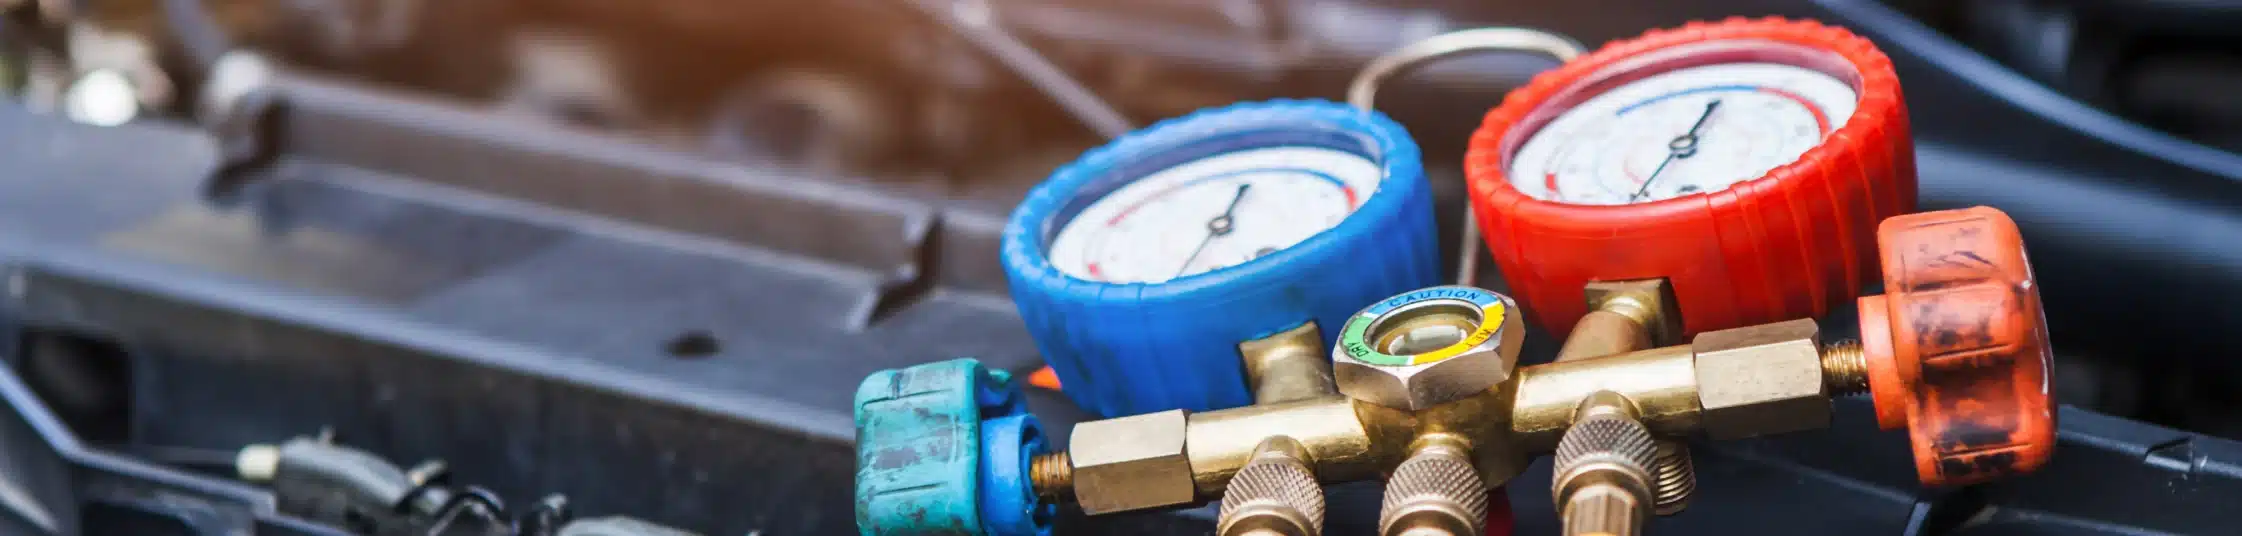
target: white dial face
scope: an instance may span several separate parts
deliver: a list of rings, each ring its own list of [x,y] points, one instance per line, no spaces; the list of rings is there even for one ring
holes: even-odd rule
[[[1367,157],[1335,149],[1300,146],[1281,146],[1222,153],[1154,172],[1119,188],[1092,203],[1064,225],[1051,244],[1049,261],[1063,273],[1086,280],[1119,283],[1156,283],[1246,262],[1285,249],[1340,223],[1375,191],[1383,170]]]
[[[1677,69],[1632,81],[1588,99],[1563,113],[1536,132],[1514,153],[1508,172],[1517,190],[1536,199],[1574,204],[1615,205],[1647,202],[1724,189],[1792,162],[1849,120],[1858,102],[1855,88],[1823,72],[1779,63],[1727,63]]]

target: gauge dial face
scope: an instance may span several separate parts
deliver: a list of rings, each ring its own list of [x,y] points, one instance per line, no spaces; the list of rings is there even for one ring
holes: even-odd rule
[[[1513,154],[1508,172],[1515,188],[1528,196],[1547,201],[1589,205],[1625,205],[1720,191],[1792,162],[1850,119],[1859,98],[1853,86],[1821,71],[1786,64],[1750,62],[1707,65],[1667,71],[1622,84],[1566,110],[1536,132]]]
[[[1080,279],[1114,283],[1157,283],[1243,263],[1280,251],[1339,224],[1374,192],[1384,172],[1378,164],[1363,156],[1336,149],[1302,146],[1282,146],[1227,152],[1150,173],[1103,196],[1066,222],[1051,243],[1049,260],[1059,271]]]

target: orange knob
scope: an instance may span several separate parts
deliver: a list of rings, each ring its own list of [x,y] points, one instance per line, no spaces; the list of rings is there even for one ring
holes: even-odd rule
[[[1931,486],[1965,485],[2033,471],[2048,462],[2055,444],[2054,404],[2049,388],[2050,354],[2039,295],[2016,224],[2004,213],[1989,206],[1897,216],[1883,221],[1878,230],[1886,295],[1859,298],[1863,344],[1870,387],[1881,427],[1908,429],[1921,482]]]

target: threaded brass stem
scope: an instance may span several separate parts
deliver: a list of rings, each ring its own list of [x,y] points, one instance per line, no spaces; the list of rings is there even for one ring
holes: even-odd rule
[[[1674,440],[1661,440],[1658,444],[1658,452],[1652,468],[1652,491],[1656,514],[1663,516],[1679,513],[1686,508],[1696,487],[1696,478],[1688,444]]]
[[[1832,397],[1866,392],[1869,388],[1868,370],[1865,353],[1858,341],[1841,341],[1823,346],[1820,356],[1825,387]]]
[[[1055,452],[1036,456],[1031,460],[1030,477],[1032,487],[1037,495],[1050,499],[1061,499],[1073,496],[1071,457],[1067,452]]]

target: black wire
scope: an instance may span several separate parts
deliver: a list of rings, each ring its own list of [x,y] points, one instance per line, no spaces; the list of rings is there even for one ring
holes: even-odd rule
[[[552,536],[571,519],[566,500],[557,495],[546,498],[518,517],[510,513],[500,498],[490,490],[477,486],[451,486],[446,483],[441,473],[405,493],[395,507],[402,511],[424,494],[440,491],[446,493],[443,502],[428,514],[431,520],[425,532],[426,536],[443,536],[464,516],[471,517],[478,527],[502,529],[499,533],[508,536]]]
[[[214,67],[223,55],[233,48],[224,29],[212,14],[203,0],[161,0],[163,15],[173,37],[194,64],[198,74],[207,73]]]
[[[462,513],[472,513],[488,526],[506,526],[508,534],[519,534],[519,528],[509,519],[504,506],[494,493],[482,488],[470,486],[464,489],[456,490],[437,510],[434,516],[435,521],[430,524],[426,534],[430,536],[442,536]]]
[[[136,457],[151,460],[162,464],[193,467],[224,468],[234,468],[238,452],[230,450],[162,445],[147,445],[135,444],[112,447],[112,449],[125,452]]]

